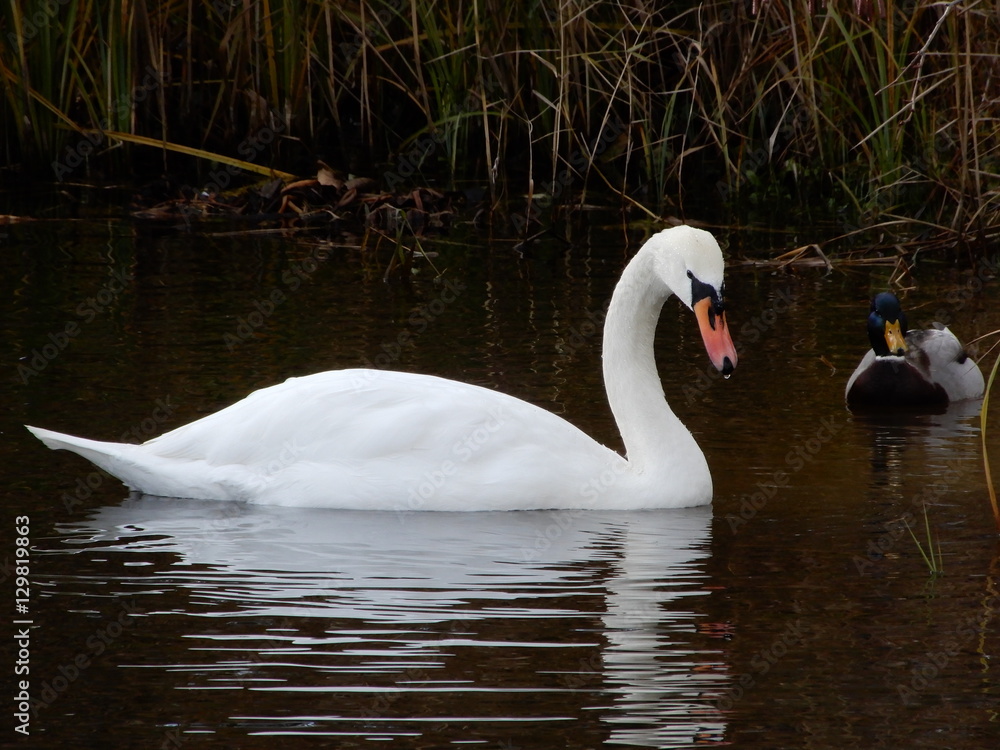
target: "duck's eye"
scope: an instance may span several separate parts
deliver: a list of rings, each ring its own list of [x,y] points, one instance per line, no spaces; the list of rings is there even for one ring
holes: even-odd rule
[[[689,279],[693,279],[694,277],[693,273],[689,270],[687,272],[687,276]]]

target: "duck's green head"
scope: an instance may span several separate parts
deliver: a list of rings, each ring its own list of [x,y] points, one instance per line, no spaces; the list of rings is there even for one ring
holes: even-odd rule
[[[875,296],[872,300],[867,323],[868,333],[872,348],[877,356],[902,356],[906,350],[905,337],[908,329],[906,317],[896,296],[891,293],[884,292]]]

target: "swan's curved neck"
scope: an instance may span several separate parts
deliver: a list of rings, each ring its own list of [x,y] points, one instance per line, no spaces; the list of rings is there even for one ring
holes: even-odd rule
[[[605,322],[603,350],[603,371],[609,402],[623,439],[629,464],[639,473],[654,468],[671,471],[691,460],[704,461],[700,450],[691,435],[669,407],[657,371],[654,356],[654,340],[657,323],[663,304],[673,293],[654,271],[652,255],[640,250],[626,268],[614,292]]]

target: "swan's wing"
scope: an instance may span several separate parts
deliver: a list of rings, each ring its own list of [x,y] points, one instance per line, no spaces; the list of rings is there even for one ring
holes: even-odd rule
[[[289,379],[278,385],[260,389],[235,404],[144,443],[142,447],[168,458],[201,458],[216,464],[249,464],[271,459],[283,453],[301,460],[329,461],[334,456],[347,460],[365,461],[443,446],[457,457],[464,456],[474,445],[481,429],[493,435],[515,421],[526,438],[531,430],[555,430],[553,438],[582,431],[541,408],[499,392],[433,376],[379,370],[338,370]]]
[[[214,496],[298,505],[338,505],[338,498],[351,497],[351,507],[393,509],[464,509],[463,502],[494,508],[521,507],[529,493],[543,507],[556,507],[557,502],[580,507],[580,498],[565,498],[566,486],[581,486],[625,460],[558,416],[516,398],[476,386],[430,376],[371,370],[340,370],[296,378],[255,392],[236,404],[135,447],[148,461],[159,482],[148,485],[124,478],[127,484],[148,493],[204,498],[204,485],[222,485]]]
[[[946,327],[941,327],[910,332],[907,336],[907,343],[911,349],[920,355],[928,372],[929,379],[944,388],[950,401],[956,401],[982,397],[985,387],[984,379],[979,367],[968,355],[958,338]],[[907,360],[911,359],[908,351]]]

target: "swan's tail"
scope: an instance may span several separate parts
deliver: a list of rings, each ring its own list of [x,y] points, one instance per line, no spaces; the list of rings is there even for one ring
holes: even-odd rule
[[[71,451],[87,459],[98,467],[115,476],[134,489],[138,488],[129,481],[127,468],[135,463],[126,457],[136,447],[128,444],[97,441],[26,425],[27,429],[48,447],[54,450],[62,449]]]
[[[151,442],[141,445],[98,441],[25,425],[28,430],[52,450],[64,449],[74,452],[123,482],[130,489],[157,496],[233,500],[245,500],[247,495],[246,486],[255,487],[262,481],[238,466],[213,466],[203,460],[192,459],[180,461],[159,455],[149,447]]]

